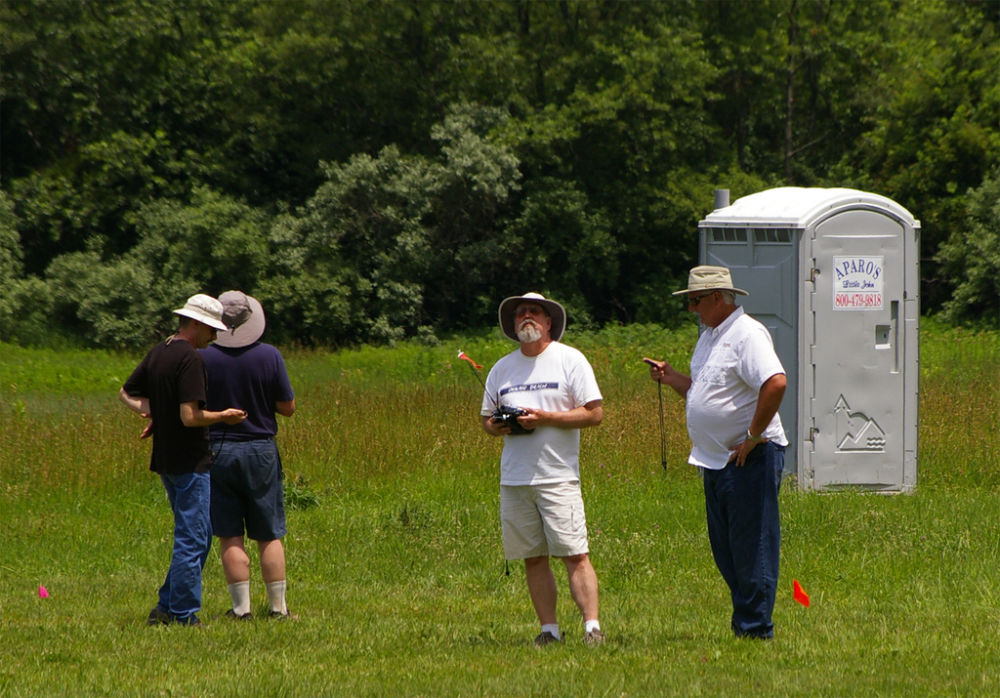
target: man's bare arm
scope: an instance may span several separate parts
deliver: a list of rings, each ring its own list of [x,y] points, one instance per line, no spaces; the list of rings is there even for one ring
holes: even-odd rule
[[[751,434],[759,435],[764,432],[778,410],[782,401],[787,385],[787,380],[785,374],[775,374],[766,380],[760,388],[756,410],[749,429]]]
[[[183,424],[188,427],[203,427],[222,422],[231,425],[240,424],[246,417],[246,413],[241,409],[231,408],[221,411],[212,411],[202,410],[197,401],[193,401],[180,404],[180,418]]]
[[[750,434],[759,437],[766,429],[780,406],[787,384],[787,380],[785,374],[775,374],[766,380],[759,391],[757,406],[749,430]],[[735,457],[737,466],[744,465],[747,455],[759,442],[768,440],[759,438],[752,440],[746,439],[732,449],[731,460]]]
[[[143,417],[148,417],[150,413],[149,402],[148,398],[142,397],[134,397],[130,395],[122,388],[121,388],[118,396],[121,402],[126,405],[129,409]]]
[[[296,408],[294,399],[289,401],[279,401],[275,403],[275,411],[285,417],[291,417],[294,413]]]
[[[599,426],[603,419],[603,413],[602,400],[594,400],[580,407],[565,412],[552,412],[531,408],[521,408],[529,413],[524,416],[518,417],[518,422],[527,429],[533,429],[540,426],[549,426],[566,429],[575,429]]]

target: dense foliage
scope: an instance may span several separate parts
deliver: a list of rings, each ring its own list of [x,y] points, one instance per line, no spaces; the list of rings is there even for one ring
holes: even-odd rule
[[[999,321],[996,193],[1000,146],[1000,47],[996,4],[983,0],[753,0],[409,2],[401,1],[114,0],[109,2],[0,0],[2,79],[0,88],[0,331],[6,340],[37,345],[65,337],[105,346],[144,346],[171,324],[169,312],[193,292],[240,288],[259,297],[270,310],[270,339],[335,345],[423,336],[492,324],[500,297],[532,288],[565,301],[575,322],[591,327],[617,321],[674,324],[681,308],[668,297],[697,257],[696,223],[711,209],[714,187],[730,188],[733,198],[774,186],[850,186],[896,199],[922,221],[922,307],[960,321]]]

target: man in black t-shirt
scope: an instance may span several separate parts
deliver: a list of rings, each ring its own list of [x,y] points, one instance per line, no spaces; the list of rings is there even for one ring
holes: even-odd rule
[[[142,437],[153,436],[150,470],[160,474],[174,514],[174,541],[171,565],[160,591],[158,603],[146,618],[149,625],[174,623],[200,625],[196,613],[201,609],[201,576],[211,543],[209,467],[212,459],[208,444],[208,426],[220,422],[236,425],[245,419],[245,412],[232,408],[216,412],[205,410],[207,377],[204,362],[196,349],[205,347],[216,338],[217,331],[226,327],[221,319],[223,309],[219,300],[199,293],[189,298],[184,308],[173,311],[180,319],[177,333],[158,344],[148,353],[120,390],[119,397],[131,410],[151,420]]]

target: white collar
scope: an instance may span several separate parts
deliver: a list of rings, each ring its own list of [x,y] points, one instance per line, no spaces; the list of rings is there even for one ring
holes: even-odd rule
[[[745,314],[745,312],[741,306],[737,306],[735,311],[733,312],[719,325],[711,330],[712,334],[713,340],[717,339],[722,334],[727,331],[738,318]]]

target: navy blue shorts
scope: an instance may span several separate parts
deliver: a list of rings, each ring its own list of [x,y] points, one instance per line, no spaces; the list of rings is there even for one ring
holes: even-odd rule
[[[272,438],[248,441],[212,441],[211,448],[216,455],[211,468],[211,519],[215,535],[222,538],[246,536],[255,541],[268,541],[282,538],[287,534],[283,495],[281,459],[275,442]]]

